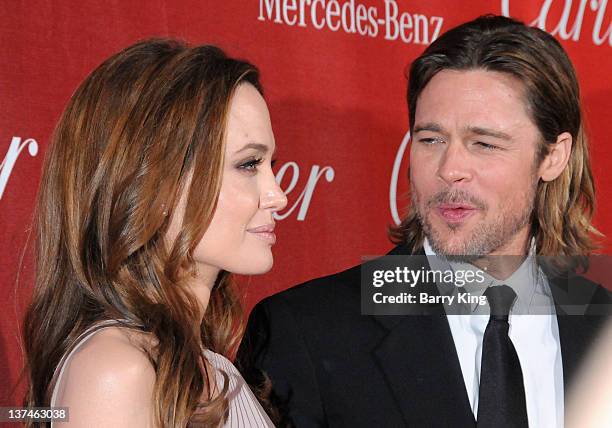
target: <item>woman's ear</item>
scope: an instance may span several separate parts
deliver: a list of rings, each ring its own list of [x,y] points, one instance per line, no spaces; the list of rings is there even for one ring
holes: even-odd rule
[[[571,134],[567,132],[559,134],[555,143],[550,145],[549,144],[548,153],[544,158],[539,167],[538,172],[539,177],[544,181],[551,181],[557,178],[567,166],[571,152],[573,140]]]

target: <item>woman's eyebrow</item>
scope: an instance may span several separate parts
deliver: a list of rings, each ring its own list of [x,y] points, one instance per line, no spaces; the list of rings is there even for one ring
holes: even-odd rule
[[[249,143],[248,143],[240,149],[235,152],[235,153],[239,153],[246,150],[251,149],[253,149],[266,153],[268,152],[268,146],[264,144],[251,142]]]
[[[263,154],[267,154],[269,150],[269,146],[261,143],[250,142],[235,152],[235,154],[237,154],[246,150],[250,149],[254,149],[261,152]],[[272,153],[272,157],[276,151],[276,147],[275,147]]]

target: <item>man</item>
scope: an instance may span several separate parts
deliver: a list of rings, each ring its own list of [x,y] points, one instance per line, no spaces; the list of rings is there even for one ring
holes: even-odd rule
[[[296,426],[379,426],[448,427],[563,426],[565,391],[582,356],[605,317],[564,315],[571,296],[581,295],[581,303],[610,304],[609,294],[600,287],[580,277],[571,276],[571,259],[555,259],[531,275],[527,255],[556,256],[588,255],[593,251],[591,217],[595,198],[586,142],[582,127],[578,86],[572,65],[559,43],[545,32],[504,17],[486,16],[452,29],[435,41],[410,67],[408,95],[412,141],[410,156],[411,212],[392,235],[398,246],[389,253],[394,256],[422,255],[406,262],[413,271],[428,269],[442,261],[455,270],[467,261],[479,266],[493,256],[521,256],[496,263],[485,286],[471,289],[476,296],[487,296],[486,316],[468,305],[467,315],[450,315],[448,304],[425,304],[421,315],[387,316],[362,313],[361,267],[311,281],[266,299],[254,309],[237,359],[250,384],[261,383],[261,370],[270,378],[276,403]],[[548,315],[534,315],[535,301],[548,310]],[[415,288],[424,290],[424,281]],[[442,293],[434,287],[434,297]]]

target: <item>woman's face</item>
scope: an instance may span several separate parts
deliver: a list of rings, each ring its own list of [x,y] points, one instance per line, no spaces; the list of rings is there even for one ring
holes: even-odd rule
[[[273,260],[271,248],[275,241],[273,213],[283,209],[287,203],[286,197],[276,182],[272,170],[271,160],[275,149],[275,144],[268,111],[265,101],[253,85],[244,83],[236,89],[230,104],[226,133],[225,156],[221,187],[217,206],[211,222],[202,239],[194,250],[194,260],[197,264],[198,276],[215,276],[220,269],[239,274],[259,274],[267,272],[272,266]],[[171,237],[181,229],[174,217],[168,230]],[[184,196],[179,203],[175,217],[181,218],[184,211]]]

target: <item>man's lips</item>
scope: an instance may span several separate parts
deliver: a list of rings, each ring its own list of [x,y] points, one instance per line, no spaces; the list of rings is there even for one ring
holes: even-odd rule
[[[273,245],[276,241],[276,236],[274,232],[275,224],[271,222],[271,224],[264,225],[248,229],[246,231],[252,233],[259,238]]]
[[[454,223],[463,221],[475,213],[479,209],[474,206],[469,204],[461,203],[444,203],[446,204],[441,204],[436,207],[436,211],[445,221]]]

